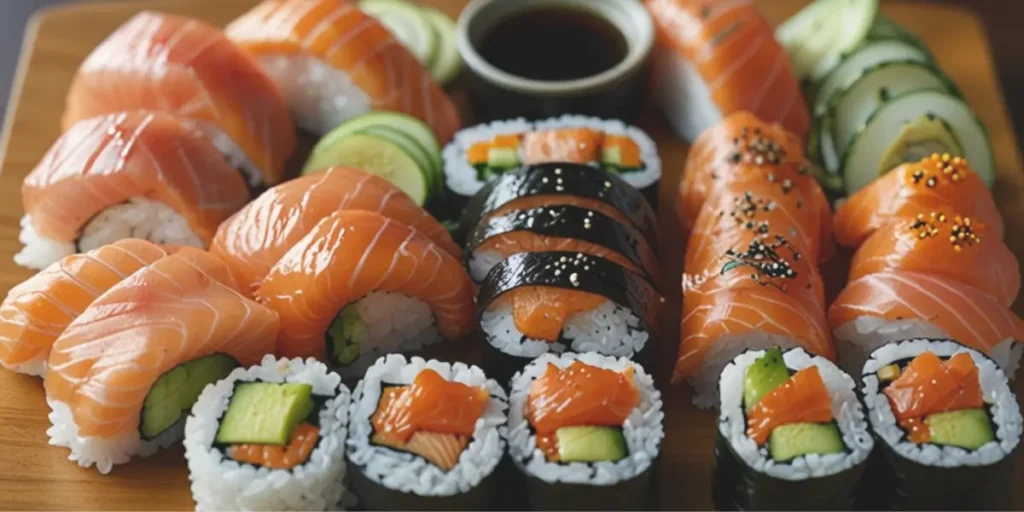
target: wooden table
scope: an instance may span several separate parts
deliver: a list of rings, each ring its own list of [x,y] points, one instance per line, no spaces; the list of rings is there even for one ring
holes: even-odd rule
[[[19,70],[20,86],[11,100],[16,103],[5,129],[0,191],[0,294],[30,275],[29,271],[14,266],[10,258],[18,251],[18,220],[22,215],[18,193],[21,181],[57,136],[64,95],[78,63],[115,27],[141,9],[158,9],[195,16],[222,25],[253,4],[256,0],[180,0],[173,2],[151,0],[101,4],[81,4],[44,13],[30,27]],[[0,498],[0,509],[192,509],[187,476],[180,446],[118,468],[104,477],[66,460],[67,450],[46,446],[47,410],[39,380],[0,371]],[[990,131],[1000,174],[996,195],[1007,222],[1011,246],[1019,257],[1024,255],[1024,177],[1021,160],[979,18],[965,11],[892,2],[885,5],[885,13],[919,33],[938,57],[941,64],[959,85]],[[675,349],[672,342],[666,344],[655,372],[665,393],[667,437],[663,450],[661,500],[664,509],[711,509],[709,486],[715,416],[692,408],[687,389],[666,385]],[[667,340],[678,339],[678,282],[682,239],[671,208],[676,182],[685,160],[687,145],[677,140],[655,114],[647,111],[641,124],[660,142],[665,174],[661,189],[664,292],[669,299],[662,337]],[[801,0],[760,0],[760,7],[774,23],[783,19],[805,3]],[[431,0],[454,16],[466,0]],[[1016,506],[1024,507],[1024,485],[1015,486]],[[1024,397],[1024,386],[1018,381],[1016,391]],[[1024,470],[1017,470],[1018,482],[1024,477]]]

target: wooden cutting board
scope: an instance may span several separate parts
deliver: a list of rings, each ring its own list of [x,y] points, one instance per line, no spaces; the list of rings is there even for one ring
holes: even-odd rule
[[[222,25],[253,5],[256,0],[151,0],[110,3],[85,3],[41,12],[34,18],[28,31],[3,136],[0,182],[0,295],[32,274],[13,264],[12,257],[20,248],[18,234],[21,215],[20,183],[58,135],[65,93],[79,63],[111,31],[141,9],[157,9],[187,15]],[[0,371],[0,509],[193,509],[187,474],[180,446],[119,467],[106,477],[67,460],[67,450],[47,446],[47,409],[40,380]],[[665,171],[661,190],[664,281],[661,288],[669,299],[664,327],[661,363],[655,370],[664,393],[667,435],[662,453],[661,498],[662,509],[710,509],[711,458],[715,431],[715,416],[689,406],[689,392],[683,388],[666,385],[675,349],[671,340],[678,339],[679,281],[682,239],[672,209],[674,191],[686,157],[687,145],[676,139],[655,113],[645,113],[642,126],[658,140]],[[956,82],[989,130],[1000,174],[995,193],[1006,222],[1010,247],[1024,261],[1024,173],[983,27],[976,16],[966,11],[887,1],[882,11],[921,36]],[[758,0],[761,10],[776,24],[796,11],[805,0]],[[466,0],[428,0],[456,17]],[[1024,507],[1024,485],[1015,486],[1015,507]],[[1019,398],[1024,395],[1023,378],[1016,385]],[[1018,468],[1016,482],[1024,482],[1024,469]]]

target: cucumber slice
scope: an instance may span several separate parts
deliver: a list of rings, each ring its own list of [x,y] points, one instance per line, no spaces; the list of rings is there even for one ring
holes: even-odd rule
[[[790,55],[799,78],[820,81],[840,62],[842,56],[860,44],[867,36],[877,17],[878,9],[878,0],[817,0],[781,26],[776,32],[776,36]]]
[[[309,174],[334,165],[340,165],[354,167],[383,177],[404,191],[421,206],[425,205],[430,197],[430,184],[426,177],[428,172],[420,167],[416,160],[400,146],[390,141],[377,136],[365,133],[355,133],[333,140],[329,146],[318,145],[302,173]]]
[[[880,15],[871,29],[868,35],[868,39],[872,40],[889,39],[899,39],[917,47],[930,55],[930,51],[920,38],[908,29],[883,16]]]
[[[832,71],[816,89],[812,110],[813,115],[817,116],[824,115],[828,108],[833,102],[836,93],[846,89],[868,70],[882,63],[898,61],[911,62],[932,63],[931,56],[926,52],[900,39],[884,39],[865,42],[851,53],[843,58],[839,65]]]
[[[430,67],[431,73],[435,80],[442,85],[448,84],[458,76],[461,70],[462,60],[457,48],[455,34],[456,26],[453,20],[445,13],[431,7],[423,7],[422,14],[433,29],[437,38],[437,54]]]
[[[951,94],[957,94],[955,86],[942,72],[931,66],[914,62],[887,62],[865,71],[854,83],[845,90],[837,94],[829,113],[832,117],[832,132],[837,154],[844,157],[854,135],[861,129],[877,108],[890,98],[912,90],[931,89],[945,90]]]
[[[439,181],[439,175],[433,171],[431,157],[427,150],[420,145],[415,139],[403,132],[387,126],[370,126],[356,133],[366,133],[389,141],[399,146],[407,153],[416,160],[417,164],[425,173],[425,177],[430,185],[431,189],[435,191],[442,185]]]
[[[438,39],[431,26],[424,16],[420,8],[403,0],[361,0],[358,5],[361,10],[377,19],[423,63],[428,67],[432,66],[437,56]]]
[[[332,140],[360,131],[372,126],[386,126],[403,132],[411,137],[429,153],[432,162],[431,169],[443,182],[443,163],[440,146],[436,137],[431,128],[418,118],[403,113],[390,111],[378,111],[365,114],[351,119],[343,123],[324,136],[318,144],[318,148],[322,145],[330,145]]]
[[[867,185],[878,176],[878,170],[882,160],[907,124],[929,115],[943,119],[953,132],[963,149],[963,155],[985,183],[991,186],[995,177],[994,159],[986,130],[969,106],[960,98],[942,90],[915,90],[890,99],[875,112],[852,141],[844,163],[844,181],[847,194],[852,194]]]

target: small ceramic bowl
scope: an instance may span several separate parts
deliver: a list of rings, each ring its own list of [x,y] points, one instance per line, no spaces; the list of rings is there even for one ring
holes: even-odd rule
[[[456,36],[458,49],[468,69],[468,84],[475,115],[482,121],[520,117],[535,119],[571,113],[629,120],[638,115],[645,85],[645,66],[654,44],[654,28],[652,20],[641,2],[637,0],[472,0],[463,11],[458,21]],[[562,7],[587,10],[611,23],[624,36],[627,46],[626,57],[611,68],[598,74],[578,79],[559,81],[536,80],[514,75],[497,68],[485,59],[478,50],[484,36],[497,25],[524,11],[540,7]]]

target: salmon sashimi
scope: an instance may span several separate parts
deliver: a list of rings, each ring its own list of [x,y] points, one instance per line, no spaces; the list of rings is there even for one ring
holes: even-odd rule
[[[997,299],[1006,307],[1013,304],[1020,289],[1021,281],[1018,259],[999,238],[987,236],[987,227],[969,217],[963,217],[948,209],[929,212],[891,222],[878,229],[859,248],[853,258],[849,278],[852,281],[869,274],[888,270],[911,271],[942,276],[973,286]]]
[[[840,244],[853,247],[859,246],[873,232],[895,218],[915,217],[919,212],[948,208],[987,226],[990,239],[1003,240],[1004,224],[991,193],[981,179],[962,158],[936,154],[915,163],[904,164],[878,178],[869,185],[856,193],[837,209],[835,217],[835,235]]]
[[[902,423],[912,419],[920,419],[927,415],[934,413],[983,407],[983,399],[979,376],[979,371],[971,356],[964,352],[959,353],[944,362],[933,352],[926,351],[914,358],[903,370],[900,376],[882,390],[889,400],[895,417]]]
[[[54,344],[47,364],[44,385],[51,414],[50,444],[72,448],[70,458],[85,467],[95,464],[103,474],[136,454],[146,455],[174,440],[175,432],[171,427],[186,414],[206,382],[201,371],[193,375],[186,371],[177,388],[162,386],[160,394],[149,394],[164,376],[186,364],[217,356],[247,367],[259,363],[264,355],[273,353],[279,318],[274,312],[240,295],[237,291],[210,276],[228,272],[223,263],[206,253],[195,249],[183,249],[139,270],[106,292],[74,320]],[[146,433],[154,415],[145,412],[150,406],[164,411],[165,429]],[[115,446],[116,450],[101,448]]]
[[[275,469],[291,469],[306,462],[319,441],[319,428],[307,423],[302,423],[294,429],[287,444],[283,446],[279,445],[259,444],[241,444],[229,446],[226,451],[228,457],[240,462]]]
[[[372,363],[378,352],[386,353],[435,341],[438,333],[446,339],[458,339],[474,331],[476,318],[475,287],[460,262],[418,231],[376,213],[352,210],[336,212],[326,217],[291,248],[271,270],[256,293],[257,300],[281,314],[281,328],[277,352],[288,357],[315,357],[346,366],[358,359]]]
[[[143,240],[125,239],[83,254],[71,255],[53,264],[26,281],[11,289],[0,307],[0,364],[13,371],[42,376],[52,345],[72,321],[76,318],[101,294],[137,271],[167,255],[164,249]]]
[[[382,177],[351,168],[333,167],[323,172],[305,176],[271,188],[220,226],[210,251],[229,264],[246,292],[253,293],[275,263],[323,218],[337,211],[358,210],[374,212],[408,226],[427,236],[442,249],[457,258],[461,257],[461,250],[453,241],[445,227],[398,188]]]
[[[797,77],[785,49],[775,41],[773,28],[759,13],[751,0],[709,2],[702,0],[644,0],[656,26],[656,45],[652,63],[656,100],[679,135],[691,142],[702,131],[734,112],[747,111],[768,122],[779,123],[802,138],[808,133],[810,118]]]
[[[188,119],[195,127],[206,133],[217,147],[246,174],[250,186],[272,185],[282,180],[286,164],[296,144],[295,129],[282,93],[251,58],[238,48],[217,28],[201,21],[162,13],[142,12],[121,26],[94,50],[82,64],[69,90],[63,124],[65,129],[86,118],[119,111],[142,110],[166,111]]]
[[[590,163],[600,161],[600,154],[604,136],[603,132],[583,127],[577,128],[561,128],[535,131],[527,133],[523,140],[524,163],[529,164],[556,162]]]
[[[41,268],[68,254],[90,250],[124,238],[144,238],[157,243],[204,246],[211,241],[218,225],[249,201],[249,192],[243,180],[199,131],[190,128],[169,114],[156,112],[130,112],[92,118],[76,124],[57,141],[22,183],[22,199],[26,216],[21,237],[26,246],[15,258],[23,266]],[[48,251],[54,245],[61,249]]]
[[[825,423],[833,420],[830,395],[817,366],[810,366],[792,375],[789,380],[765,395],[761,399],[748,413],[747,422],[747,435],[759,445],[764,445],[775,428],[779,426],[796,423]]]
[[[282,89],[300,124],[314,133],[323,134],[347,119],[374,110],[398,111],[414,116],[429,125],[442,144],[450,140],[462,124],[452,101],[435,82],[428,71],[406,47],[382,24],[356,7],[356,3],[343,0],[266,0],[228,25],[226,32],[233,42],[257,59],[272,78]]]
[[[869,353],[882,344],[916,337],[949,338],[989,355],[1010,375],[1016,367],[1019,354],[1012,350],[1015,340],[1024,340],[1024,321],[1012,312],[998,299],[973,286],[938,275],[905,271],[884,271],[866,275],[848,284],[829,309],[829,322],[839,342],[854,343],[861,353]],[[865,331],[877,330],[880,334],[865,336]]]

